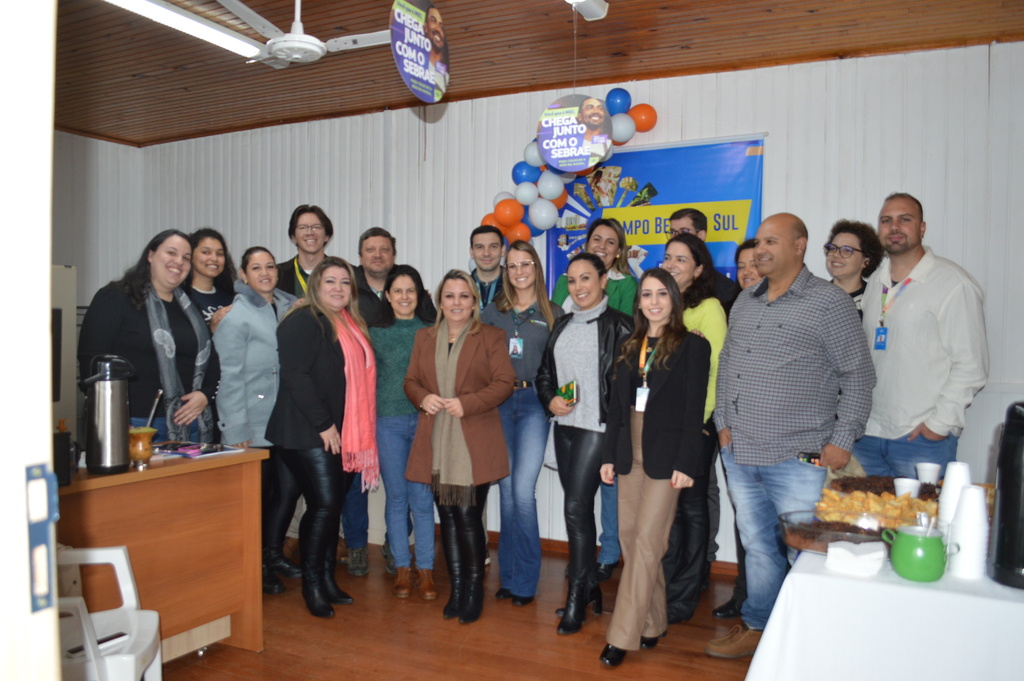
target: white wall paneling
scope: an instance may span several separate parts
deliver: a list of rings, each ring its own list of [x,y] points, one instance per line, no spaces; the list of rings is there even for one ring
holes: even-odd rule
[[[635,103],[648,102],[659,112],[659,125],[630,144],[659,144],[765,132],[764,212],[794,211],[808,223],[812,245],[822,244],[836,218],[874,221],[882,200],[890,191],[907,190],[923,200],[928,228],[926,240],[937,252],[964,265],[984,285],[992,362],[991,383],[970,411],[959,457],[976,465],[978,477],[993,478],[989,462],[994,435],[1008,402],[1024,395],[1024,365],[1016,355],[1015,341],[1024,336],[1024,320],[1015,292],[1022,290],[1021,268],[1011,265],[1024,246],[1023,231],[1011,228],[1012,216],[1024,214],[1024,129],[1024,42],[626,83]],[[78,266],[80,302],[132,262],[150,235],[171,225],[188,231],[204,224],[223,230],[236,257],[249,245],[263,243],[283,259],[294,251],[286,236],[286,220],[295,204],[314,201],[324,207],[337,226],[329,253],[355,258],[357,233],[379,223],[397,236],[399,260],[417,265],[430,287],[448,269],[468,265],[468,234],[491,208],[495,193],[513,188],[509,171],[533,136],[542,107],[568,90],[526,93],[230,134],[139,149],[60,134],[56,135],[54,262]],[[557,476],[545,470],[537,489],[544,537],[565,538]],[[726,517],[721,535],[724,559],[732,557],[732,534]],[[824,257],[812,246],[807,265],[824,274]],[[489,528],[498,529],[496,502],[489,509]],[[603,95],[612,85],[576,89]]]

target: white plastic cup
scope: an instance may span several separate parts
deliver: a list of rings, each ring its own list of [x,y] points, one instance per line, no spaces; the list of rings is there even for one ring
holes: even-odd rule
[[[918,463],[916,466],[917,478],[922,483],[937,485],[941,468],[940,464],[930,463]]]
[[[894,478],[895,493],[897,497],[900,497],[909,494],[911,498],[917,498],[920,491],[921,482],[918,480],[910,478]]]
[[[971,484],[969,465],[964,462],[950,462],[947,466],[942,488],[939,499],[939,520],[952,524],[961,489]]]
[[[967,485],[961,488],[954,517],[949,529],[947,545],[949,549],[947,572],[952,575],[964,579],[981,579],[986,575],[989,538],[990,529],[989,525],[985,490],[979,486]]]

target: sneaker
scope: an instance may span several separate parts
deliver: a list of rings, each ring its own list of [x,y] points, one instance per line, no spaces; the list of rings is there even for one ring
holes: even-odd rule
[[[368,566],[368,551],[365,546],[360,548],[350,548],[348,554],[348,561],[347,568],[350,575],[355,576],[363,576],[367,575],[369,571]]]
[[[484,563],[485,567],[490,566],[491,562],[489,548],[485,548],[485,559]]]
[[[385,568],[387,573],[391,575],[397,575],[397,569],[394,558],[390,548],[389,543],[385,541],[381,547],[381,552],[386,562]]]
[[[745,623],[734,626],[727,636],[710,640],[705,648],[706,654],[712,657],[727,659],[736,659],[753,655],[764,631],[752,629]]]

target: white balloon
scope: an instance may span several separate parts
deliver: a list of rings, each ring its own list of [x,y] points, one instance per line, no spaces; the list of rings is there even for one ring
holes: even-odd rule
[[[573,172],[566,172],[561,174],[561,179],[564,184],[570,184],[576,180],[578,176]]]
[[[539,167],[544,165],[544,161],[539,151],[538,143],[534,141],[529,143],[524,150],[523,156],[526,163],[534,167]]]
[[[529,208],[529,218],[532,224],[539,230],[548,230],[556,224],[558,217],[558,209],[552,201],[542,198],[538,198]]]
[[[612,116],[612,139],[620,144],[630,141],[636,132],[636,124],[633,118],[626,113],[622,113]]]
[[[515,197],[518,202],[527,206],[531,205],[539,198],[539,192],[536,184],[529,182],[524,182],[517,185],[515,191]]]
[[[513,193],[507,191],[503,191],[496,194],[493,201],[493,205],[496,207],[498,203],[505,199],[516,199]]]
[[[537,185],[540,196],[545,199],[552,200],[557,198],[562,194],[564,187],[560,173],[553,172],[550,170],[545,170],[537,181]]]

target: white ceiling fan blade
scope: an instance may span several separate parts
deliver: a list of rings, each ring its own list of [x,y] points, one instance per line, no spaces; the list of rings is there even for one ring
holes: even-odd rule
[[[326,43],[328,52],[333,52],[356,49],[381,45],[390,43],[390,30],[385,29],[377,32],[345,36],[329,39]]]
[[[217,2],[229,10],[253,29],[260,34],[269,39],[282,36],[284,32],[259,14],[250,8],[240,0],[217,0]]]

